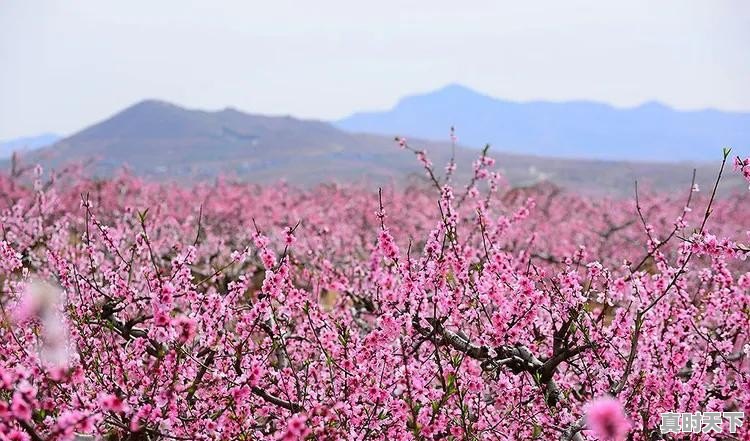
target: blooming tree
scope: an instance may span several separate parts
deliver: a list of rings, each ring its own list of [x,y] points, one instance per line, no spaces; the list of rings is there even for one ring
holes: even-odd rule
[[[747,194],[717,197],[729,152],[725,153],[714,187],[703,193],[694,185],[678,196],[637,192],[633,201],[571,195],[549,184],[513,190],[504,182],[486,148],[473,165],[473,178],[465,186],[453,180],[454,160],[438,173],[424,152],[399,139],[399,146],[415,153],[432,187],[384,190],[328,185],[305,191],[283,186],[255,186],[225,181],[186,188],[144,182],[126,174],[101,182],[76,176],[44,180],[40,169],[33,172],[34,186],[25,186],[21,172],[1,177],[0,300],[0,440],[69,440],[82,435],[115,440],[298,440],[658,439],[661,412],[744,411],[750,407],[750,268],[746,261],[750,206]],[[735,433],[706,433],[705,437],[748,439],[750,432],[745,424]],[[744,174],[747,163],[735,162]]]

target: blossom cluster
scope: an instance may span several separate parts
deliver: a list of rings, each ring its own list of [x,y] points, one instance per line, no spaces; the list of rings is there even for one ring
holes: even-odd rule
[[[379,192],[367,187],[326,185],[304,191],[283,185],[255,186],[225,180],[189,187],[145,182],[126,173],[100,182],[72,175],[27,186],[20,175],[0,176],[3,205],[0,214],[0,440],[71,440],[78,436],[117,440],[495,440],[658,439],[661,413],[736,412],[750,409],[750,331],[749,196],[687,187],[684,195],[640,194],[634,199],[611,199],[570,194],[550,184],[513,189],[504,182],[486,148],[474,166],[471,182],[459,183],[438,173],[424,152],[398,138],[399,145],[414,152],[428,177],[427,187],[389,188]],[[738,428],[738,439],[750,438],[748,425]]]
[[[740,157],[736,157],[734,163],[735,172],[736,171],[742,174],[742,175],[749,184],[750,182],[750,158],[741,159]]]

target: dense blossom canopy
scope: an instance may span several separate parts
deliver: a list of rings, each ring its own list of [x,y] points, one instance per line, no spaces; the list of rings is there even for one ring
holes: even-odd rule
[[[626,201],[572,195],[550,185],[511,189],[494,170],[494,161],[484,152],[474,165],[474,177],[468,185],[451,182],[454,163],[441,172],[420,152],[401,139],[399,145],[414,152],[425,170],[431,188],[384,189],[329,185],[305,191],[283,186],[253,186],[225,181],[188,187],[143,182],[126,174],[103,182],[71,177],[49,180],[37,171],[34,186],[25,186],[20,172],[1,177],[0,300],[0,440],[69,440],[81,435],[117,440],[292,440],[659,439],[660,412],[747,411],[750,407],[750,267],[747,262],[750,201],[747,194],[721,195],[721,188],[688,188],[680,195],[644,194]],[[734,434],[707,433],[704,437],[750,437],[747,423]],[[734,168],[750,177],[748,162],[736,159]]]

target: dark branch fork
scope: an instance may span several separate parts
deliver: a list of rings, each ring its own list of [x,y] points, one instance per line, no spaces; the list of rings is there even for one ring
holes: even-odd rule
[[[561,348],[548,359],[542,359],[533,354],[525,345],[517,344],[515,346],[503,345],[492,348],[471,343],[468,339],[454,332],[444,328],[439,320],[427,319],[431,328],[423,327],[416,316],[412,321],[414,328],[417,332],[437,346],[447,346],[464,354],[469,357],[482,362],[482,368],[486,371],[493,371],[499,368],[504,367],[515,373],[525,372],[531,374],[540,386],[544,386],[545,401],[552,407],[561,401],[561,392],[553,377],[560,364],[574,357],[591,348],[588,344],[573,348]]]

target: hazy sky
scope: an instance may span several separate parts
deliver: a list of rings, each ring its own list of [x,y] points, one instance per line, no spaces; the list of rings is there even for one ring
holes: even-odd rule
[[[328,119],[341,117],[354,111],[389,108],[399,97],[458,82],[494,96],[516,100],[547,99],[552,100],[591,99],[626,107],[654,99],[682,109],[713,108],[750,111],[750,1],[662,1],[634,0],[622,1],[440,1],[277,1],[46,1],[0,0],[0,139],[51,131],[67,135],[144,98],[160,98],[190,107],[214,109],[232,106],[246,111]]]

